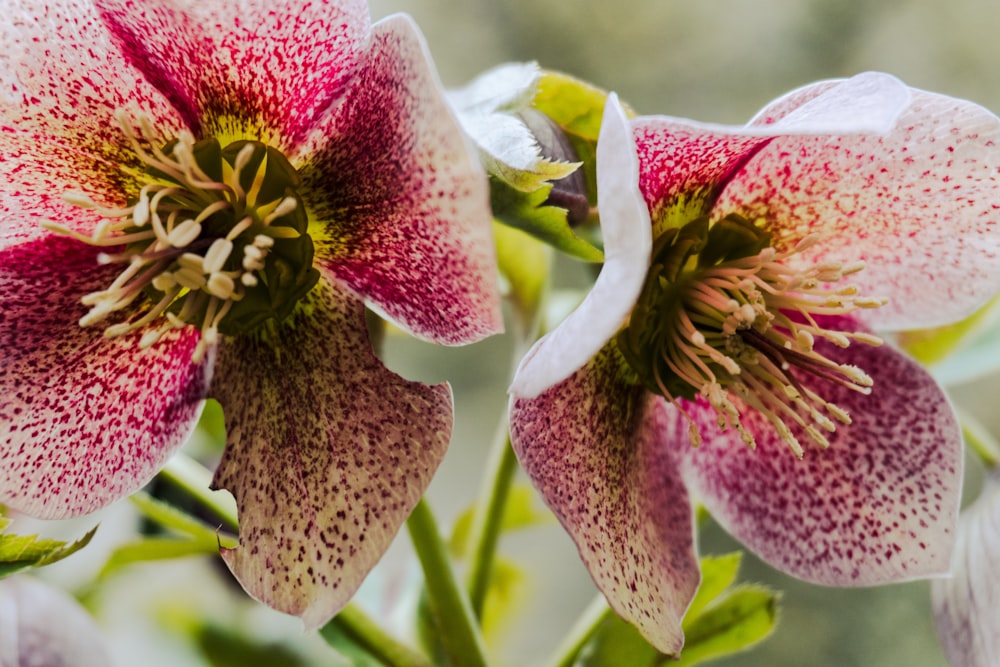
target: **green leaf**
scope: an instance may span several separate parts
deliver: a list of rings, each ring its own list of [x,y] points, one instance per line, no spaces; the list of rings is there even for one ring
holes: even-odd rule
[[[603,262],[603,253],[590,243],[577,236],[568,223],[566,209],[544,204],[552,188],[552,184],[546,184],[531,192],[522,192],[495,178],[491,178],[491,205],[494,217],[502,223],[525,232],[561,251],[588,262]]]
[[[779,595],[766,587],[754,585],[744,585],[736,588],[722,599],[713,604],[689,624],[685,623],[685,646],[679,661],[672,664],[682,667],[687,667],[745,650],[765,639],[772,633],[777,623]]]
[[[704,556],[700,558],[700,564],[702,579],[695,596],[691,603],[685,616],[684,625],[685,629],[690,619],[697,619],[701,612],[735,582],[742,561],[742,552],[734,552],[719,556]]]
[[[334,623],[327,623],[319,631],[323,639],[338,653],[345,658],[352,667],[385,667],[385,663],[372,655],[351,636]]]
[[[277,643],[262,643],[231,631],[214,625],[207,625],[199,628],[196,637],[199,647],[211,667],[243,667],[250,665],[257,667],[306,667],[309,663],[300,655],[288,647]],[[352,663],[341,664],[369,667],[384,667],[379,663]]]
[[[501,526],[503,533],[553,523],[556,519],[549,511],[539,508],[533,488],[529,484],[521,483],[513,486],[510,490],[507,502],[505,506]],[[460,514],[455,523],[449,543],[449,548],[455,559],[461,559],[467,556],[469,535],[472,526],[474,507],[469,507]]]
[[[528,589],[528,578],[523,569],[508,559],[497,556],[494,562],[490,584],[485,600],[482,618],[482,627],[484,639],[489,646],[498,648],[502,646],[503,634],[508,628],[525,601]]]
[[[929,329],[914,330],[903,332],[898,335],[901,346],[923,364],[934,364],[942,361],[976,337],[988,323],[992,322],[1000,311],[1000,297],[996,297],[967,318],[951,324]]]
[[[653,667],[664,657],[650,646],[636,629],[616,615],[610,614],[599,626],[593,637],[578,655],[572,667],[619,667],[626,665],[633,667]]]
[[[45,566],[63,559],[80,550],[88,544],[97,530],[96,526],[79,539],[69,544],[63,541],[41,538],[36,535],[18,535],[0,532],[0,578],[33,568]],[[10,519],[0,517],[0,530],[4,530],[11,523]]]

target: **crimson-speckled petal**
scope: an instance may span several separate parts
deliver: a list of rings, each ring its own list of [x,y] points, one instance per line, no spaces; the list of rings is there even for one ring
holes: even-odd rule
[[[780,440],[771,424],[758,412],[748,409],[741,421],[757,438],[757,450],[750,450],[733,430],[719,433],[713,410],[704,402],[689,406],[705,442],[695,450],[680,436],[688,426],[682,417],[676,416],[675,430],[683,462],[683,474],[693,495],[701,499],[711,514],[733,535],[774,567],[805,580],[839,587],[871,585],[941,574],[947,570],[959,505],[962,479],[962,443],[959,427],[945,395],[926,370],[890,346],[874,347],[856,344],[846,349],[818,343],[816,348],[833,360],[862,367],[874,380],[873,392],[868,396],[816,380],[803,379],[810,387],[851,414],[851,425],[838,424],[826,450],[811,445],[807,435],[796,430],[806,450],[801,460]],[[848,330],[851,322],[842,320],[840,330]]]
[[[60,201],[65,190],[84,190],[107,204],[123,204],[123,167],[133,167],[137,163],[113,117],[116,108],[143,109],[165,131],[180,127],[180,119],[168,102],[128,64],[113,42],[90,2],[67,0],[40,2],[33,0],[7,0],[0,11],[0,246],[48,234],[38,224],[39,220],[54,220],[78,229],[90,229],[98,218]]]
[[[327,120],[318,135],[318,154],[303,167],[304,195],[315,218],[324,223],[325,229],[310,229],[317,247],[317,263],[324,265],[376,309],[420,337],[447,344],[470,342],[502,330],[486,177],[443,96],[442,90],[419,32],[408,17],[396,16],[378,23],[373,30],[373,40],[342,106]]]
[[[611,94],[605,107],[597,150],[597,179],[605,262],[598,278],[582,304],[552,331],[535,343],[520,362],[510,388],[511,395],[531,398],[580,369],[611,339],[626,320],[641,290],[649,267],[652,242],[649,213],[638,187],[639,166],[629,122],[616,96]]]
[[[850,279],[867,294],[890,297],[888,306],[865,313],[865,320],[875,328],[902,329],[938,326],[968,315],[995,293],[1000,274],[1000,118],[970,102],[913,89],[911,101],[888,136],[861,135],[802,137],[781,136],[762,149],[725,190],[716,208],[716,217],[735,212],[751,219],[763,219],[781,245],[790,245],[807,233],[823,232],[826,239],[802,257],[802,262],[864,260],[868,268]],[[762,123],[812,93],[807,88],[761,116]]]
[[[212,394],[222,403],[228,432],[226,453],[215,477],[215,487],[230,489],[239,506],[240,545],[222,555],[250,595],[283,612],[301,616],[310,630],[326,622],[350,599],[370,569],[375,565],[425,490],[446,450],[452,426],[452,399],[448,385],[429,386],[402,379],[384,367],[370,349],[362,303],[341,288],[323,279],[275,334],[229,338],[220,343]]]
[[[167,96],[192,128],[200,128],[207,134],[254,136],[285,151],[294,148],[312,128],[320,114],[339,97],[353,72],[358,52],[363,48],[369,25],[367,3],[362,0],[99,0],[95,1],[126,56]]]
[[[114,268],[96,264],[96,251],[73,240],[51,236],[0,250],[0,348],[4,353],[0,372],[0,502],[39,518],[58,518],[90,512],[143,486],[190,434],[199,416],[211,370],[210,358],[198,366],[190,362],[199,333],[189,328],[166,335],[152,349],[138,350],[138,334],[107,341],[100,326],[82,329],[77,322],[87,309],[78,302],[83,294],[106,287],[114,277]]]
[[[944,653],[950,664],[959,667],[995,667],[1000,661],[1000,570],[996,567],[1000,556],[1000,475],[994,469],[986,480],[980,498],[961,514],[956,545],[951,562],[951,576],[935,580],[931,584],[931,594],[936,628]]]
[[[513,398],[510,412],[511,440],[521,464],[574,541],[594,581],[617,613],[634,625],[659,650],[672,654],[679,652],[684,641],[680,623],[700,579],[694,547],[691,508],[671,452],[662,439],[668,433],[664,403],[644,390],[624,382],[611,344],[583,369],[535,398]]]

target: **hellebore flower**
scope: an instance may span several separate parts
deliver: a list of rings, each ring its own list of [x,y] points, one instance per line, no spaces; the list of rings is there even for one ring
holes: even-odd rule
[[[5,350],[0,382],[0,501],[32,516],[54,518],[89,512],[143,486],[190,433],[206,397],[218,398],[225,412],[228,446],[213,483],[234,493],[240,512],[240,545],[222,556],[251,595],[316,627],[339,610],[383,552],[425,488],[447,447],[452,421],[451,389],[405,381],[383,367],[369,347],[364,303],[420,337],[443,344],[469,343],[501,329],[486,179],[447,105],[421,36],[409,18],[397,15],[371,26],[364,1],[263,0],[194,2],[107,0],[14,1],[0,14],[0,342]]]
[[[956,544],[951,563],[951,577],[938,579],[931,583],[931,595],[937,633],[949,664],[958,667],[991,667],[1000,661],[1000,577],[995,566],[1000,556],[1000,475],[994,468],[987,477],[979,499],[961,513]]]
[[[720,524],[772,566],[808,581],[837,586],[868,585],[942,573],[948,565],[961,487],[962,451],[958,425],[943,392],[922,368],[869,330],[926,326],[966,315],[989,298],[1000,280],[997,167],[990,148],[1000,139],[1000,120],[971,103],[910,89],[888,75],[868,74],[804,87],[772,103],[745,127],[716,126],[663,117],[625,118],[614,100],[607,108],[598,147],[598,197],[607,260],[594,288],[578,309],[526,354],[511,386],[511,440],[522,464],[575,541],[593,578],[614,609],[661,651],[676,654],[684,643],[679,623],[699,582],[689,498],[699,499]]]

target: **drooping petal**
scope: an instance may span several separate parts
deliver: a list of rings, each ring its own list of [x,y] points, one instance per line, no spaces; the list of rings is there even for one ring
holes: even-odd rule
[[[342,104],[314,137],[320,142],[313,157],[303,168],[303,194],[324,229],[315,224],[309,228],[317,247],[317,263],[325,266],[373,307],[417,335],[445,345],[470,342],[502,330],[486,177],[445,100],[422,37],[410,18],[400,15],[384,20],[373,28],[372,43]]]
[[[249,594],[282,611],[301,616],[310,630],[329,620],[350,599],[369,570],[375,565],[423,493],[446,450],[452,425],[452,397],[447,385],[430,386],[404,380],[385,368],[374,355],[369,344],[362,303],[324,278],[273,336],[226,338],[220,345],[212,393],[223,406],[228,434],[226,451],[214,481],[216,487],[230,489],[239,504],[240,546],[222,554]]]
[[[808,446],[809,436],[793,427],[806,451],[800,461],[760,413],[748,409],[741,421],[757,438],[757,450],[750,450],[733,430],[719,432],[714,411],[705,402],[689,406],[705,441],[697,450],[678,437],[667,441],[680,443],[684,480],[720,524],[755,553],[778,569],[808,581],[837,586],[864,586],[940,574],[947,571],[961,491],[963,453],[959,427],[946,397],[928,373],[908,357],[889,346],[871,347],[855,343],[846,350],[819,342],[816,349],[835,362],[855,364],[871,375],[875,385],[868,396],[816,380],[801,379],[826,399],[849,412],[852,424],[838,423],[827,450]],[[688,426],[678,415],[674,430],[679,433]],[[844,319],[838,329],[849,330],[851,321]]]
[[[671,452],[662,439],[668,431],[663,401],[621,379],[621,362],[611,344],[583,369],[535,398],[512,398],[510,415],[511,439],[521,464],[574,541],[592,577],[613,608],[659,650],[672,655],[680,651],[683,641],[680,622],[700,580],[694,545],[690,504]]]
[[[369,27],[367,3],[362,0],[246,0],[231,2],[224,0],[96,0],[102,16],[126,57],[171,101],[191,127],[212,135],[258,138],[286,152],[298,145],[312,128],[320,114],[340,97],[354,70],[358,53],[363,47]]]
[[[0,502],[39,518],[59,518],[90,512],[145,485],[174,450],[186,441],[198,418],[211,372],[210,358],[197,366],[190,362],[199,334],[191,329],[173,331],[148,350],[138,349],[138,334],[107,340],[99,327],[81,328],[77,321],[88,310],[78,302],[82,295],[106,287],[115,274],[97,263],[95,251],[77,241],[53,235],[0,250],[0,347],[3,351],[0,386]]]
[[[627,317],[640,293],[649,266],[652,241],[649,214],[638,188],[639,166],[628,120],[616,96],[611,94],[606,105],[597,150],[597,179],[605,262],[597,281],[581,305],[554,330],[539,340],[520,362],[510,389],[514,396],[531,398],[579,370],[614,336]]]
[[[0,667],[105,667],[112,663],[108,648],[102,637],[98,626],[77,601],[67,594],[27,575],[0,580]]]
[[[1000,482],[995,471],[987,479],[979,499],[962,513],[960,519],[956,547],[952,555],[951,577],[938,579],[931,583],[932,602],[937,633],[949,664],[964,667],[994,667],[1000,659],[1000,574],[996,566],[1000,553]]]
[[[995,293],[1000,276],[1000,156],[995,149],[1000,140],[1000,120],[989,111],[969,102],[913,89],[911,101],[888,136],[857,135],[800,137],[780,136],[760,151],[725,190],[716,210],[718,216],[735,211],[751,219],[763,219],[780,244],[788,247],[808,233],[823,232],[825,240],[800,257],[802,262],[865,260],[867,269],[851,277],[863,293],[890,298],[888,306],[865,312],[865,321],[879,329],[909,329],[941,325],[969,315]]]
[[[166,99],[134,70],[116,48],[91,3],[69,0],[40,3],[32,0],[10,0],[0,12],[0,245],[25,241],[48,233],[38,225],[40,220],[54,220],[80,230],[91,228],[99,218],[63,202],[60,196],[68,190],[83,190],[109,206],[123,203],[123,168],[135,167],[135,159],[113,117],[116,108],[142,108],[161,128],[176,129],[182,123]]]

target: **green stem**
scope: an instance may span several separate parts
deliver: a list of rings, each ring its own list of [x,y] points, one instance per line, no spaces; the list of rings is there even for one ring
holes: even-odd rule
[[[467,588],[473,612],[478,619],[482,618],[483,610],[492,575],[497,545],[502,528],[509,493],[518,468],[518,463],[510,443],[506,417],[501,422],[485,473],[480,496],[476,504],[470,532],[471,556],[470,568],[467,578]]]
[[[469,603],[458,583],[435,519],[426,501],[422,498],[407,521],[407,527],[424,574],[430,604],[440,629],[440,639],[453,665],[457,667],[486,667],[485,648]]]
[[[180,451],[171,458],[160,472],[160,476],[174,485],[211,511],[233,531],[238,531],[237,508],[232,496],[227,493],[211,490],[212,473],[195,459]]]
[[[329,622],[389,667],[431,667],[429,660],[408,646],[400,642],[380,628],[356,605],[349,603]],[[236,504],[230,495],[210,489],[212,473],[195,459],[183,453],[178,453],[172,457],[159,474],[219,517],[232,530],[238,532],[238,521]]]
[[[388,667],[431,667],[431,662],[424,656],[384,631],[377,625],[355,605],[349,603],[330,623],[365,649]]]
[[[547,664],[553,667],[572,667],[580,651],[594,635],[604,621],[613,614],[603,595],[599,593],[579,618]]]

